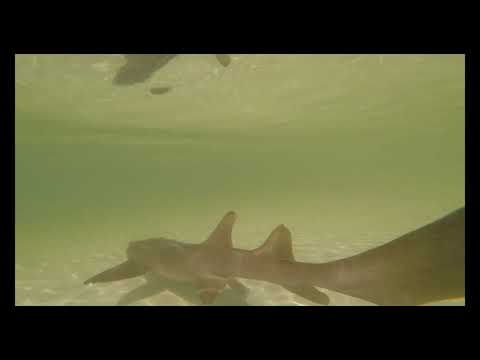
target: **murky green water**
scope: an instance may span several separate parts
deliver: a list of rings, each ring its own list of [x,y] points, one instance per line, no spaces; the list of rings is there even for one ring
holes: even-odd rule
[[[295,254],[298,260],[317,262],[349,256],[385,242],[425,224],[464,204],[465,156],[464,150],[465,74],[464,55],[233,55],[233,62],[225,69],[210,55],[180,55],[145,83],[129,87],[112,86],[112,75],[124,63],[120,55],[17,55],[15,73],[16,119],[15,158],[16,304],[111,304],[122,285],[107,286],[90,296],[81,281],[122,258],[127,241],[163,235],[196,243],[204,239],[227,210],[235,210],[240,216],[234,232],[235,247],[252,248],[260,244],[277,224],[284,223],[293,231]],[[267,283],[253,287],[254,304],[287,304],[291,299],[284,293],[276,294]],[[337,294],[332,305],[361,304],[365,302]],[[171,93],[153,96],[147,90],[154,86],[173,86]],[[176,297],[157,296],[156,304],[178,303]]]

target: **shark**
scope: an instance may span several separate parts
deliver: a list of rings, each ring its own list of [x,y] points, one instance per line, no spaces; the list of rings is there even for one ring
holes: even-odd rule
[[[284,226],[277,227],[260,247],[253,250],[234,249],[232,239],[233,226],[237,216],[235,212],[231,211],[224,216],[210,235],[202,244],[186,244],[172,239],[162,238],[154,238],[130,242],[127,251],[127,260],[86,280],[84,284],[102,283],[127,279],[140,276],[144,276],[147,280],[144,284],[122,296],[116,305],[127,305],[167,290],[194,304],[198,302],[204,305],[217,304],[220,298],[220,304],[231,305],[244,305],[249,289],[238,280],[228,268],[228,257],[235,254],[257,256],[269,258],[279,256],[294,262],[291,238],[288,233],[283,233]],[[279,284],[289,291],[312,302],[323,305],[328,305],[330,300],[327,295],[309,284]],[[225,269],[216,269],[216,265]],[[224,299],[226,294],[230,300]],[[153,251],[150,256],[146,253]]]
[[[231,231],[237,215],[232,211],[228,212],[205,241],[198,244],[187,244],[173,239],[155,238],[129,242],[126,261],[89,279],[84,283],[110,282],[143,275],[149,273],[172,280],[189,283],[194,287],[203,305],[213,304],[230,282],[234,288],[238,278],[258,280],[279,284],[294,293],[320,304],[329,305],[329,296],[317,288],[322,288],[365,300],[378,305],[421,305],[444,300],[464,298],[465,294],[465,209],[462,207],[432,222],[384,244],[349,257],[324,263],[311,263],[295,261],[292,250],[292,235],[289,229],[283,224],[276,227],[261,246],[253,250],[233,248]]]
[[[144,82],[150,78],[155,72],[165,66],[180,54],[124,54],[126,62],[116,73],[113,79],[113,84],[118,86],[127,85],[132,85]],[[216,54],[215,56],[217,60],[223,67],[227,67],[231,62],[231,57],[226,54]],[[166,92],[171,88],[168,87],[161,88],[155,88],[150,92],[153,94],[162,94]]]

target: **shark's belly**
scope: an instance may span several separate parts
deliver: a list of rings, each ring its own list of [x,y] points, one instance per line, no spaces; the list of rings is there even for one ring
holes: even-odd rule
[[[153,267],[152,271],[153,275],[157,275],[163,277],[173,280],[180,281],[192,281],[195,277],[193,273],[188,269],[184,267],[178,266],[167,266],[159,265],[154,267]]]

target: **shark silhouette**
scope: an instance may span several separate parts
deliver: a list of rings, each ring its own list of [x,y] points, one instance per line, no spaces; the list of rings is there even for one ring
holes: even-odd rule
[[[351,257],[325,263],[315,264],[295,261],[292,250],[291,233],[283,224],[275,228],[263,245],[254,250],[233,249],[231,234],[236,217],[234,212],[227,213],[207,240],[200,244],[185,244],[175,240],[159,238],[131,242],[127,249],[127,261],[89,279],[84,283],[109,282],[139,276],[149,273],[172,280],[188,282],[194,285],[203,304],[212,304],[230,282],[235,286],[236,278],[242,278],[266,281],[278,284],[299,295],[318,303],[329,304],[329,297],[314,287],[316,286],[366,300],[379,305],[419,305],[437,301],[465,297],[465,221],[464,208],[460,208],[436,221],[404,235],[388,243]]]
[[[132,85],[143,82],[149,79],[153,74],[155,72],[163,67],[180,54],[124,54],[126,62],[117,72],[113,80],[113,84],[118,85]],[[221,65],[225,67],[229,65],[231,61],[230,55],[224,54],[215,54],[216,58]],[[156,88],[152,89],[152,94],[162,94],[168,91],[168,87],[163,88]]]
[[[143,285],[124,295],[119,301],[118,305],[125,305],[156,294],[164,290],[168,290],[191,302],[196,303],[192,298],[192,290],[203,304],[212,304],[217,298],[220,293],[225,294],[224,289],[230,287],[230,304],[234,303],[232,296],[245,299],[249,289],[234,277],[229,275],[225,276],[219,275],[211,266],[220,260],[218,264],[226,272],[231,265],[224,261],[232,254],[258,256],[267,258],[279,256],[294,262],[291,239],[288,232],[284,232],[285,227],[281,226],[276,228],[261,247],[251,251],[232,248],[232,232],[234,223],[237,217],[234,212],[228,212],[203,244],[185,244],[171,239],[159,238],[130,242],[127,251],[128,260],[85,281],[84,284],[116,281],[141,276],[147,273],[147,282]],[[327,295],[308,284],[286,284],[278,283],[289,291],[315,303],[327,305],[330,301]]]

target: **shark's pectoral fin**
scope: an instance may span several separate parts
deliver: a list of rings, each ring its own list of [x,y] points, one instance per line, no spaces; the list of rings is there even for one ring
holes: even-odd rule
[[[216,54],[216,58],[217,60],[222,66],[227,67],[231,62],[231,58],[229,55],[225,54]]]
[[[83,283],[85,284],[96,283],[116,281],[136,277],[145,274],[148,270],[148,268],[137,264],[129,260],[128,260],[116,266],[98,274],[90,278]]]
[[[155,295],[165,290],[165,287],[160,284],[155,282],[147,281],[146,283],[132,290],[121,297],[117,303],[118,306],[127,305]]]
[[[224,290],[227,280],[222,278],[212,277],[208,277],[206,278],[201,278],[196,281],[196,285],[198,294],[202,304],[207,305],[213,304],[220,293]]]
[[[330,302],[330,298],[324,293],[315,288],[314,286],[305,285],[303,286],[282,286],[286,289],[291,292],[312,302],[323,305],[328,305]]]

